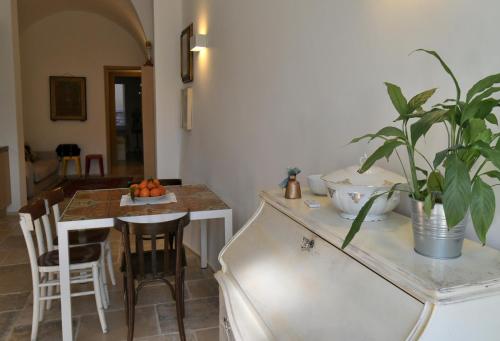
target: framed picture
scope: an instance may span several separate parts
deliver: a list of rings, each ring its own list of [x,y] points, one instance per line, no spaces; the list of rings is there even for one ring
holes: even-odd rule
[[[190,51],[190,39],[193,34],[193,24],[191,24],[183,30],[180,37],[180,49],[181,57],[180,55],[181,63],[181,78],[184,83],[188,83],[193,81],[193,52]]]
[[[50,117],[52,121],[63,120],[75,120],[84,121],[87,119],[86,100],[86,77],[53,76],[49,76],[50,88]]]
[[[192,131],[192,107],[193,95],[193,91],[192,87],[190,87],[182,89],[182,115],[181,120],[182,124],[182,128],[188,131]]]

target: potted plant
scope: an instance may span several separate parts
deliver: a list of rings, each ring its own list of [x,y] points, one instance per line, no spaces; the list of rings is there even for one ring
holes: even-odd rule
[[[495,196],[491,185],[484,181],[485,176],[500,181],[500,134],[492,132],[489,126],[499,124],[493,110],[500,105],[500,100],[496,97],[500,92],[500,74],[492,75],[482,79],[473,85],[463,98],[460,86],[454,74],[440,56],[434,51],[420,49],[416,51],[427,53],[437,59],[445,71],[452,78],[456,91],[456,96],[425,110],[423,107],[436,91],[436,89],[427,90],[407,100],[398,86],[385,82],[390,99],[398,114],[395,122],[400,122],[400,127],[388,126],[373,134],[369,134],[353,139],[351,144],[366,139],[372,140],[379,139],[384,143],[372,153],[360,167],[359,172],[366,172],[377,160],[397,155],[408,185],[396,184],[388,191],[370,196],[354,220],[341,248],[344,248],[349,244],[359,229],[375,200],[382,195],[392,196],[395,190],[408,192],[412,202],[412,220],[414,233],[415,251],[433,258],[452,258],[460,256],[465,232],[465,221],[469,211],[478,238],[485,245],[486,235],[495,215]],[[447,135],[447,147],[437,153],[432,161],[428,160],[418,148],[417,143],[435,125],[441,126]],[[397,150],[398,146],[404,148],[408,158],[408,165],[404,164]],[[417,156],[425,163],[425,168],[417,164]],[[483,171],[486,165],[494,170]]]

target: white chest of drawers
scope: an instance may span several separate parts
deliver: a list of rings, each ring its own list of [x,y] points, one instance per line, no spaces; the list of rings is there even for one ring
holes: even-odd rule
[[[255,214],[222,251],[219,258],[223,269],[216,274],[221,293],[220,328],[221,340],[418,340],[500,340],[500,252],[466,240],[462,257],[454,260],[434,260],[416,254],[412,248],[411,224],[409,218],[393,213],[387,221],[366,223],[348,248],[339,250],[351,222],[341,218],[326,198],[314,197],[305,189],[302,200],[285,200],[280,191],[263,192],[261,205]],[[302,201],[309,198],[321,201],[321,209],[309,209]]]

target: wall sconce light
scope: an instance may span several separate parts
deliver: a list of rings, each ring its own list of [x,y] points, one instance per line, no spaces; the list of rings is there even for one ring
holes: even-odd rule
[[[190,51],[195,52],[199,52],[207,48],[207,37],[206,35],[198,34],[194,34],[190,39]]]

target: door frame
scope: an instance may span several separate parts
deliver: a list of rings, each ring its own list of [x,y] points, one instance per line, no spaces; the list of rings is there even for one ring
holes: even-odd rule
[[[111,146],[111,142],[114,138],[116,133],[115,122],[115,114],[114,112],[115,102],[114,85],[114,77],[140,77],[142,83],[142,68],[139,66],[104,66],[105,99],[106,133],[106,142],[107,158],[106,162],[109,175],[111,173],[111,169],[114,151],[114,150]]]

